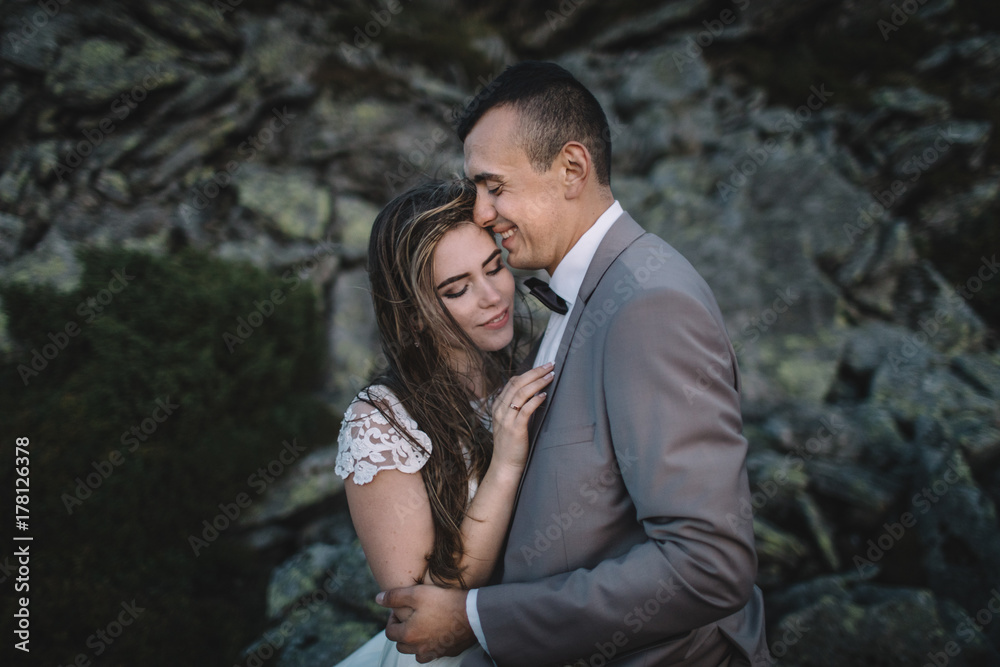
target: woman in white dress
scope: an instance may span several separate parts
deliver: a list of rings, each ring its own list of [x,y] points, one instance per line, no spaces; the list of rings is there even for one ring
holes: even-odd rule
[[[469,589],[485,584],[498,559],[527,454],[527,420],[544,399],[543,389],[553,378],[551,363],[510,379],[515,362],[514,323],[515,284],[490,233],[472,223],[475,187],[459,180],[421,185],[397,197],[382,210],[374,222],[369,245],[368,274],[386,369],[348,406],[340,433],[337,471],[346,481],[346,494],[352,519],[372,572],[382,591],[426,581]],[[414,656],[399,653],[382,632],[337,667],[386,667],[417,664]],[[433,665],[458,665],[460,657],[437,657]]]

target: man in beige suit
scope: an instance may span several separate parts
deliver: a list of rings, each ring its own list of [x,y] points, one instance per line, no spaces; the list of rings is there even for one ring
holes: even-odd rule
[[[422,586],[392,590],[379,597],[386,607],[411,608],[389,623],[386,634],[423,661],[442,654],[454,654],[478,641],[483,650],[467,656],[462,664],[528,667],[551,665],[768,665],[761,592],[754,584],[756,564],[752,526],[740,518],[741,503],[749,503],[736,357],[711,290],[686,260],[662,239],[645,232],[616,202],[610,189],[610,135],[606,118],[595,98],[565,70],[551,63],[523,63],[509,68],[467,108],[457,131],[464,142],[466,174],[478,187],[475,222],[497,233],[513,267],[548,271],[552,293],[542,286],[541,298],[555,308],[534,360],[536,365],[554,359],[556,375],[546,402],[533,417],[531,447],[502,562],[491,586],[469,591]]]

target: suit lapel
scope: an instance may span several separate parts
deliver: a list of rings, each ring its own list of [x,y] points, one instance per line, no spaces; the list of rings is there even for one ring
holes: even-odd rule
[[[609,268],[622,252],[636,240],[645,234],[645,230],[626,213],[623,213],[608,231],[598,248],[592,260],[580,289],[579,297],[584,303],[588,302],[593,292]]]
[[[627,213],[623,213],[610,228],[601,242],[589,266],[577,297],[575,301],[555,359],[555,378],[546,391],[548,396],[529,424],[529,450],[526,470],[530,463],[537,441],[562,375],[561,370],[566,359],[575,333],[590,298],[600,281],[615,260],[625,249],[646,232]],[[514,507],[515,512],[526,476],[522,476],[515,498]]]
[[[627,213],[623,213],[608,231],[599,246],[587,270],[558,349],[555,361],[556,376],[547,390],[549,396],[533,417],[529,425],[529,460],[547,413],[561,376],[560,370],[567,356],[574,335],[590,297],[602,278],[616,258],[633,242],[646,232]]]
[[[623,213],[608,231],[599,246],[588,268],[559,346],[555,362],[556,376],[547,390],[548,395],[545,401],[532,417],[529,427],[529,452],[524,475],[522,475],[514,500],[512,518],[516,512],[518,504],[539,433],[544,422],[562,374],[560,370],[568,354],[573,337],[589,299],[602,278],[616,258],[633,242],[646,232],[626,213]],[[502,582],[505,568],[505,558],[501,558],[491,578],[494,583]],[[513,519],[507,528],[502,553],[506,554]],[[534,359],[540,346],[540,341],[534,345],[530,359]]]

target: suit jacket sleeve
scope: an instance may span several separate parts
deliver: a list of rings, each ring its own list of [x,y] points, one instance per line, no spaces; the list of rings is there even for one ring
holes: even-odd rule
[[[588,660],[611,642],[619,655],[675,637],[739,611],[751,596],[756,570],[752,525],[739,519],[741,503],[749,500],[735,355],[709,290],[645,289],[624,305],[609,324],[604,345],[603,388],[615,457],[646,539],[617,558],[604,560],[593,566],[533,581],[492,586],[480,590],[478,605],[490,653],[498,665],[546,665]]]

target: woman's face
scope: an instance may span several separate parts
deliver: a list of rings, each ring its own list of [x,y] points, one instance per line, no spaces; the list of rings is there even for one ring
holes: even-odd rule
[[[486,351],[498,350],[509,344],[513,337],[513,301],[515,289],[514,278],[503,262],[500,249],[496,245],[491,234],[469,221],[447,232],[438,243],[433,260],[433,278],[437,293],[450,314],[479,349]]]

